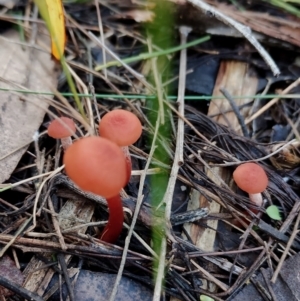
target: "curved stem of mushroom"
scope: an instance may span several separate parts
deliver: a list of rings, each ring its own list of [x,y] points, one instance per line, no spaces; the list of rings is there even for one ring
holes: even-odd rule
[[[100,238],[102,240],[109,243],[114,243],[118,238],[122,230],[124,217],[123,213],[123,209],[121,200],[120,195],[117,195],[117,196],[107,199],[108,206],[109,210],[109,217],[108,222]]]
[[[70,147],[72,144],[72,139],[70,135],[69,137],[63,138],[61,138],[61,143],[64,151],[66,151],[68,147]]]
[[[262,194],[260,193],[256,193],[258,194],[249,194],[249,198],[252,203],[259,207],[261,207],[263,203],[263,201]]]

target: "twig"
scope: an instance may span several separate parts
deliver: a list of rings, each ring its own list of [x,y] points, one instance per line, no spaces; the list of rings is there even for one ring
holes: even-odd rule
[[[139,186],[137,201],[132,221],[128,234],[126,238],[121,261],[117,276],[114,285],[109,301],[114,301],[116,296],[119,285],[125,265],[126,260],[130,242],[133,232],[139,213],[142,204],[143,196],[143,190],[146,177],[147,173],[147,171],[151,162],[154,152],[156,148],[156,145],[155,145],[160,125],[159,118],[158,119],[156,125],[151,148],[150,153],[145,166],[144,172],[141,176]]]
[[[101,38],[102,43],[105,44],[104,38],[104,34],[103,27],[102,18],[101,16],[99,2],[96,0],[95,1],[95,5],[97,14],[99,30]],[[106,52],[103,47],[102,49],[103,63],[104,64],[106,64]],[[104,75],[107,80],[107,68],[105,68],[104,71]]]
[[[184,123],[182,119],[178,117],[178,124],[176,144],[176,148],[174,156],[174,160],[171,171],[167,189],[163,199],[162,204],[166,203],[165,214],[165,219],[167,224],[170,225],[171,208],[173,197],[174,189],[180,165],[183,163],[183,158],[184,130]],[[165,262],[167,242],[166,238],[162,240],[160,254],[159,258],[158,269],[155,286],[154,292],[153,301],[159,301],[161,296],[162,284],[165,272]],[[179,109],[184,112],[184,97],[186,78],[186,59],[187,61],[186,49],[181,50],[180,60],[179,83],[178,95]],[[180,27],[181,39],[181,44],[184,44],[186,42],[188,34],[191,30],[186,27]],[[184,117],[181,113],[180,115]]]
[[[267,274],[266,270],[263,268],[260,269],[260,270],[263,277],[268,288],[270,294],[272,298],[272,301],[278,301],[278,300],[271,285],[270,284],[270,280],[268,275]]]
[[[90,257],[95,256],[103,256],[109,255],[113,258],[121,258],[121,248],[116,246],[112,246],[109,248],[105,245],[101,244],[99,240],[95,239],[81,233],[76,233],[78,234],[74,237],[83,239],[87,243],[83,246],[71,244],[67,244],[68,253],[75,254],[86,254],[88,253]],[[13,244],[14,247],[25,250],[34,250],[34,252],[51,252],[55,251],[57,252],[61,251],[61,247],[59,243],[47,240],[27,238],[19,237]],[[153,257],[145,255],[129,250],[130,255],[129,260],[148,260],[149,262],[153,260]],[[14,237],[12,235],[4,234],[0,234],[0,244],[5,244],[10,241]]]
[[[9,183],[5,184],[0,184],[0,192],[2,192],[6,190],[10,189],[34,180],[39,179],[45,176],[51,175],[54,172],[52,171],[50,172],[46,172],[42,174],[28,178],[12,184]]]
[[[273,59],[270,56],[257,40],[253,35],[250,28],[243,25],[220,12],[213,7],[206,3],[200,0],[187,0],[187,3],[188,2],[199,8],[206,14],[210,14],[215,17],[222,22],[232,27],[242,34],[254,47],[257,50],[273,72],[274,76],[278,76],[280,73],[280,71]]]
[[[247,128],[243,117],[240,112],[238,107],[235,102],[233,98],[227,89],[223,88],[220,88],[220,91],[228,101],[229,102],[232,109],[235,114],[240,125],[244,136],[249,138],[250,136]]]
[[[133,230],[133,235],[144,248],[154,257],[152,258],[158,259],[158,255],[157,254],[145,240],[138,234],[134,231]],[[130,226],[125,223],[123,223],[123,226],[129,230],[130,228]]]
[[[257,227],[259,227],[259,229],[266,233],[278,241],[285,242],[283,243],[288,243],[289,239],[289,237],[283,233],[286,231],[281,231],[277,229],[272,227],[272,226],[260,219],[258,223],[257,222]],[[294,241],[292,245],[294,247],[298,249],[300,249],[300,244],[296,241]]]
[[[263,157],[258,158],[251,160],[240,161],[230,162],[218,164],[212,164],[212,166],[224,167],[233,166],[243,163],[252,162],[258,162],[263,161],[270,158],[271,157],[280,152],[284,149],[288,147],[290,145],[294,144],[297,140],[294,139],[290,141],[284,144],[284,145],[277,149],[273,152]]]
[[[271,282],[274,283],[276,282],[277,278],[282,266],[287,255],[290,249],[295,238],[300,231],[298,228],[300,220],[300,211],[297,218],[297,219],[294,225],[294,228],[289,240],[285,249],[282,255],[275,271],[272,277]]]
[[[300,205],[299,198],[295,200],[295,203],[293,207],[288,216],[282,224],[279,230],[279,231],[284,233],[289,230],[290,225],[297,215],[299,214],[300,210]]]
[[[132,74],[138,80],[146,87],[151,91],[154,91],[154,89],[145,79],[143,75],[137,72],[127,64],[125,63],[112,51],[95,36],[92,32],[88,32],[88,36],[102,48],[106,50],[105,51],[115,59]]]
[[[64,165],[51,172],[49,176],[43,180],[43,181],[40,185],[36,194],[33,210],[33,224],[28,230],[27,228],[27,232],[31,232],[36,227],[36,223],[37,207],[39,198],[41,194],[43,188],[47,181],[49,180],[64,169]]]
[[[266,301],[271,301],[272,299],[272,298],[268,290],[262,284],[257,278],[252,277],[251,280],[250,280],[256,289],[260,294],[260,298],[261,297]]]
[[[229,287],[229,286],[225,284],[213,276],[203,268],[199,265],[192,259],[191,262],[207,279],[215,284],[224,291],[227,291]]]
[[[71,283],[70,278],[67,267],[64,254],[58,253],[57,257],[58,259],[59,265],[60,263],[61,270],[63,274],[66,285],[69,293],[70,301],[74,301],[75,300],[74,291]]]
[[[252,252],[258,251],[264,249],[263,245],[259,247],[251,248],[247,249],[237,250],[228,251],[216,252],[189,252],[188,255],[189,258],[195,258],[203,256],[222,256],[232,254],[238,254]]]
[[[97,117],[97,122],[99,123],[101,119],[98,106],[97,100],[95,94],[95,89],[92,83],[89,83],[89,89],[92,96],[92,99],[96,113]]]
[[[88,95],[89,93],[88,89],[86,85],[83,81],[73,69],[70,64],[67,64],[67,68],[71,76],[73,77],[79,91],[84,93],[84,94]],[[90,99],[89,97],[84,97],[83,99],[85,100],[85,104],[84,106],[86,110],[88,115],[87,118],[87,122],[89,122],[89,128],[90,128],[94,129],[95,127],[94,123],[93,112]]]
[[[279,96],[271,100],[264,106],[258,111],[249,118],[245,120],[246,125],[255,119],[271,107],[280,100],[280,96],[283,95],[287,94],[293,89],[297,87],[300,83],[300,76],[299,78],[285,89],[282,92]]]
[[[0,277],[0,285],[10,290],[23,298],[27,299],[25,300],[36,301],[43,301],[42,297],[41,297],[34,293],[28,290],[17,284],[12,282],[5,278],[1,276]]]
[[[48,204],[51,214],[52,222],[56,233],[58,237],[58,240],[61,246],[62,250],[66,250],[67,248],[63,237],[61,231],[59,223],[57,219],[56,213],[55,212],[54,207],[52,203],[51,197],[49,195],[48,200]]]
[[[188,222],[192,223],[193,222],[198,221],[203,218],[206,218],[208,214],[208,209],[206,208],[199,208],[199,209],[187,211],[187,212],[177,214],[173,214],[170,218],[170,221],[173,226],[181,225]]]
[[[32,218],[31,217],[27,219],[16,232],[9,242],[7,242],[3,248],[1,250],[0,254],[0,258],[1,258],[9,247],[14,244],[18,237],[24,230],[30,222]]]
[[[178,92],[178,96],[177,100],[178,110],[179,114],[183,117],[185,116],[184,111],[185,113],[185,99],[186,77],[187,54],[187,50],[185,49],[181,51],[180,56],[179,82]],[[184,131],[184,120],[181,118],[179,118],[178,121],[177,135],[177,139],[178,145],[176,146],[176,150],[178,147],[178,164],[181,165],[184,163],[183,154]],[[187,38],[189,33],[191,32],[191,27],[181,26],[179,29],[181,37],[181,44],[183,44],[187,42]]]

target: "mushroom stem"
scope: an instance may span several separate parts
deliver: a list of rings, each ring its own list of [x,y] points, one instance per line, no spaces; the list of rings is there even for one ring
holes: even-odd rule
[[[63,150],[66,151],[72,144],[72,139],[70,135],[69,137],[63,138],[61,138],[61,142]]]
[[[131,157],[130,155],[128,146],[123,146],[125,147],[121,147],[122,150],[125,156],[126,162],[127,173],[126,177],[126,181],[125,185],[127,185],[129,183],[131,175],[132,168]]]
[[[261,193],[258,193],[254,194],[249,194],[249,198],[252,203],[259,207],[261,207],[263,203],[262,193],[261,195]]]
[[[109,217],[108,222],[100,238],[102,240],[109,243],[114,243],[118,238],[122,230],[124,217],[123,213],[123,209],[121,199],[119,193],[118,195],[108,199],[107,200],[109,211]]]

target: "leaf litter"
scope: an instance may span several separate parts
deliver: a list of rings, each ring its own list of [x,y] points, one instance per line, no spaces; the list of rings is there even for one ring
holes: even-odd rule
[[[175,130],[179,117],[184,119],[183,156],[184,164],[179,167],[170,219],[176,227],[167,226],[165,245],[166,254],[162,261],[162,270],[156,279],[166,278],[162,286],[152,281],[154,272],[153,259],[161,255],[154,252],[151,231],[154,225],[160,225],[164,230],[166,222],[164,215],[150,201],[161,193],[150,185],[153,174],[159,177],[170,172],[171,167],[154,154],[143,185],[139,181],[151,152],[151,142],[148,135],[155,132],[155,124],[151,124],[148,112],[154,115],[158,113],[149,101],[138,96],[157,89],[139,75],[147,76],[152,67],[145,61],[113,68],[102,73],[92,70],[98,65],[92,57],[103,52],[98,43],[90,40],[89,30],[100,32],[97,21],[102,22],[114,52],[128,57],[139,53],[149,42],[141,33],[141,24],[133,21],[129,10],[136,11],[142,9],[139,4],[113,2],[100,5],[101,21],[92,4],[67,4],[66,9],[70,23],[68,47],[73,55],[67,60],[80,93],[92,92],[90,96],[82,96],[91,133],[99,116],[112,109],[120,107],[131,110],[144,122],[144,135],[131,150],[133,162],[137,173],[123,193],[122,198],[126,216],[126,226],[130,226],[140,194],[144,196],[130,243],[126,245],[127,228],[123,229],[122,235],[115,245],[104,244],[96,238],[107,220],[106,203],[103,198],[81,191],[60,170],[62,153],[59,144],[44,135],[34,144],[29,145],[28,153],[16,160],[3,180],[15,183],[39,174],[42,179],[34,179],[1,193],[0,210],[1,233],[0,240],[3,245],[10,243],[21,264],[24,280],[23,287],[28,291],[56,301],[63,281],[66,287],[62,290],[73,300],[82,300],[86,297],[79,285],[80,274],[90,273],[89,292],[93,290],[91,282],[101,276],[97,286],[101,290],[109,287],[106,299],[113,292],[118,296],[130,288],[129,284],[115,286],[128,278],[142,294],[144,288],[156,300],[160,299],[162,289],[170,300],[199,300],[200,296],[220,300],[231,297],[242,290],[248,278],[262,295],[260,279],[255,277],[260,269],[270,268],[265,280],[270,294],[274,294],[271,281],[288,253],[291,257],[299,251],[299,239],[296,224],[300,209],[298,194],[299,145],[293,138],[299,135],[297,130],[299,103],[294,93],[297,93],[297,65],[290,61],[287,70],[283,70],[281,80],[274,82],[265,62],[250,51],[244,40],[235,39],[229,46],[217,38],[189,50],[187,60],[194,60],[189,68],[216,57],[222,62],[220,66],[233,72],[241,72],[245,67],[253,72],[250,80],[244,75],[236,78],[237,86],[228,85],[229,96],[245,95],[238,89],[242,82],[247,88],[255,82],[255,92],[264,96],[276,92],[291,93],[291,100],[273,97],[272,106],[267,107],[263,116],[264,106],[256,110],[256,119],[252,119],[252,97],[240,104],[235,97],[229,106],[223,108],[220,103],[230,102],[217,93],[218,101],[210,101],[212,81],[217,88],[216,72],[210,72],[210,86],[199,89],[207,97],[205,102],[192,101],[184,105],[184,117],[177,111],[176,104],[162,99],[167,113],[169,109],[174,113],[171,119],[173,127],[171,139],[157,135],[156,148],[165,150],[170,162],[175,158],[174,147],[179,137]],[[236,188],[230,177],[235,167],[243,161],[256,161],[263,166],[269,177],[269,185],[264,194],[266,204],[279,206],[282,213],[282,221],[271,220],[265,213],[265,207],[255,208],[258,213],[253,213],[248,197]],[[24,116],[32,122],[33,133],[39,129],[42,133],[52,118],[51,112],[57,115],[72,115],[72,110],[62,97],[57,94],[59,101],[45,101],[45,106],[52,105],[42,124],[45,109],[34,125],[35,117]],[[275,139],[271,129],[276,125],[284,125],[290,138],[285,142]],[[128,246],[120,282],[115,277],[109,286],[106,281],[118,272],[124,247]],[[14,237],[25,220],[33,218],[36,222],[18,237]],[[77,120],[77,136],[82,137],[86,132],[87,126]],[[252,138],[244,137],[240,129],[243,119]],[[247,61],[245,66],[227,63],[228,59]],[[236,103],[243,118],[236,118],[232,104]],[[67,86],[63,78],[58,87],[62,93],[67,91]],[[207,249],[202,238],[206,230],[211,250]],[[15,88],[10,86],[7,94],[20,97],[21,93],[14,92]],[[167,58],[179,64],[182,60],[176,54]],[[111,17],[120,15],[125,6],[127,10],[123,19]],[[194,199],[195,209],[191,211],[190,192]],[[107,94],[104,100],[96,97],[93,93]],[[207,117],[207,103],[216,105],[217,109],[210,108]],[[51,91],[52,87],[43,85],[41,91]],[[276,57],[276,63],[287,64],[282,58]],[[126,93],[132,93],[137,96],[131,101]],[[212,202],[218,203],[218,210],[212,210]],[[200,38],[193,31],[188,38]],[[35,83],[30,89],[38,92],[38,87]],[[225,81],[229,76],[223,71],[222,77]],[[88,83],[92,83],[95,91],[91,90]],[[73,98],[68,98],[69,103],[73,106]],[[181,4],[176,4],[173,11],[179,8]],[[292,286],[296,297],[299,292]],[[117,100],[112,94],[122,96]],[[200,202],[206,210],[199,208]],[[53,73],[50,80],[56,80]],[[18,168],[12,173],[18,161]],[[140,184],[143,191],[137,191]],[[257,126],[258,119],[262,125]]]

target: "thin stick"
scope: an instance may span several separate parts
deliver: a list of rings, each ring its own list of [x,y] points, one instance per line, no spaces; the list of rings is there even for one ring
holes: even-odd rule
[[[208,280],[214,283],[220,288],[224,291],[227,291],[229,287],[229,286],[225,284],[213,276],[203,268],[199,265],[192,259],[191,262]]]
[[[133,235],[150,254],[156,259],[158,259],[158,257],[157,252],[156,254],[154,250],[153,250],[149,244],[147,244],[143,238],[134,231],[133,230]],[[130,226],[125,223],[122,225],[129,230],[130,228]]]
[[[62,165],[62,166],[51,172],[51,174],[45,179],[44,180],[40,185],[36,194],[33,210],[33,225],[25,232],[31,232],[36,226],[36,214],[38,202],[40,196],[43,188],[47,181],[49,180],[64,169],[64,165]]]
[[[213,16],[225,24],[231,26],[239,32],[253,45],[270,68],[275,76],[278,76],[280,73],[280,71],[273,59],[270,56],[253,35],[250,28],[245,26],[220,12],[213,7],[203,1],[199,0],[188,0],[186,1],[201,9],[205,14],[209,14]]]
[[[130,242],[133,232],[138,216],[142,204],[143,196],[143,189],[147,173],[147,171],[151,162],[154,152],[156,148],[156,145],[155,145],[160,125],[159,118],[157,119],[156,125],[151,148],[149,156],[145,167],[144,172],[141,176],[139,186],[137,201],[132,221],[128,234],[126,238],[121,261],[117,276],[114,285],[109,301],[114,301],[118,290],[119,284],[121,280],[126,261],[128,251]]]
[[[43,298],[39,296],[35,293],[31,292],[28,290],[17,284],[13,282],[8,280],[8,279],[1,276],[0,277],[0,285],[6,288],[15,293],[19,296],[26,299],[26,300],[39,301],[43,301]]]
[[[232,96],[227,89],[223,88],[220,88],[220,91],[228,101],[229,102],[232,109],[235,114],[240,125],[244,136],[246,137],[250,137],[249,133],[247,128],[243,117],[241,114],[239,109],[234,100]]]
[[[151,91],[153,91],[155,90],[145,79],[143,75],[137,72],[127,64],[125,63],[112,51],[95,36],[92,32],[88,32],[88,36],[102,48],[104,48],[106,52],[119,62],[124,67],[138,80],[146,87]]]
[[[103,25],[100,10],[99,2],[96,0],[95,1],[96,11],[97,13],[98,23],[100,35],[102,43],[105,44],[104,36]],[[106,52],[103,47],[102,49],[103,63],[105,66],[106,62]],[[107,68],[105,68],[104,71],[104,75],[107,80]]]
[[[179,79],[178,96],[177,100],[178,110],[179,114],[183,117],[186,115],[184,114],[185,108],[185,94],[186,82],[187,54],[187,50],[183,49],[180,54],[180,60]],[[176,150],[178,147],[178,164],[181,165],[184,163],[183,155],[184,129],[184,121],[182,118],[178,118],[177,139],[178,144],[180,144],[176,146]],[[181,44],[186,44],[188,35],[191,31],[191,28],[186,26],[181,26],[179,29],[181,37]]]
[[[27,226],[31,220],[32,219],[31,217],[26,220],[25,221],[20,227],[14,235],[9,242],[7,242],[3,248],[1,250],[0,254],[0,258],[1,258],[9,247],[14,244],[14,243],[18,237],[20,233],[22,233]]]
[[[2,192],[9,189],[13,188],[31,181],[34,180],[39,179],[45,176],[50,175],[54,172],[52,171],[50,172],[48,172],[31,177],[12,184],[9,183],[5,184],[0,184],[0,192]]]
[[[182,118],[178,118],[178,126],[176,144],[176,148],[174,158],[167,189],[161,204],[166,204],[165,213],[165,219],[167,224],[170,225],[171,207],[173,198],[174,190],[175,185],[180,165],[183,163],[183,151],[184,137],[183,132],[184,122]],[[161,297],[162,283],[164,278],[165,270],[165,262],[166,254],[167,240],[165,237],[162,241],[159,259],[158,268],[153,298],[153,301],[159,301]],[[179,83],[178,95],[179,109],[184,112],[184,98],[186,78],[186,68],[187,52],[185,48],[181,50],[180,60]],[[181,44],[186,43],[187,37],[190,30],[186,27],[180,27],[181,39]],[[178,135],[179,131],[181,133]],[[182,114],[179,115],[183,116]]]
[[[49,195],[48,200],[48,206],[50,210],[51,214],[52,221],[56,234],[58,237],[59,242],[61,246],[62,250],[66,250],[67,248],[63,237],[61,232],[59,223],[57,217],[56,213],[55,212],[54,207],[51,199]]]
[[[91,84],[93,83],[89,83],[89,88],[94,106],[95,112],[96,110],[97,120],[98,125],[101,119],[98,106],[97,100],[95,94],[95,89],[93,85]]]
[[[69,275],[66,261],[66,257],[61,253],[58,253],[57,256],[58,261],[62,272],[64,277],[65,282],[68,290],[69,294],[70,301],[74,301],[75,299],[73,287],[71,283],[71,281]],[[61,276],[61,274],[58,275]]]
[[[230,162],[219,164],[212,164],[212,166],[224,167],[228,166],[232,166],[237,165],[243,163],[254,162],[258,162],[263,161],[271,157],[280,152],[284,149],[288,147],[288,146],[293,144],[298,140],[294,139],[290,141],[284,144],[284,145],[277,149],[273,152],[267,155],[266,156],[251,160],[241,161]]]
[[[297,235],[300,231],[298,228],[300,220],[300,211],[297,218],[297,219],[294,225],[294,228],[289,240],[285,249],[282,255],[275,271],[272,277],[271,282],[274,283],[276,282],[278,275],[281,269],[285,259]]]
[[[261,268],[260,270],[263,277],[267,286],[269,292],[272,298],[272,301],[278,301],[278,300],[271,285],[270,284],[270,280],[265,269]]]
[[[264,106],[258,111],[249,118],[244,122],[247,124],[254,120],[255,119],[271,107],[280,100],[280,94],[279,96],[271,100]],[[300,76],[299,78],[285,89],[282,91],[281,95],[284,95],[288,93],[293,89],[297,87],[300,83]]]

